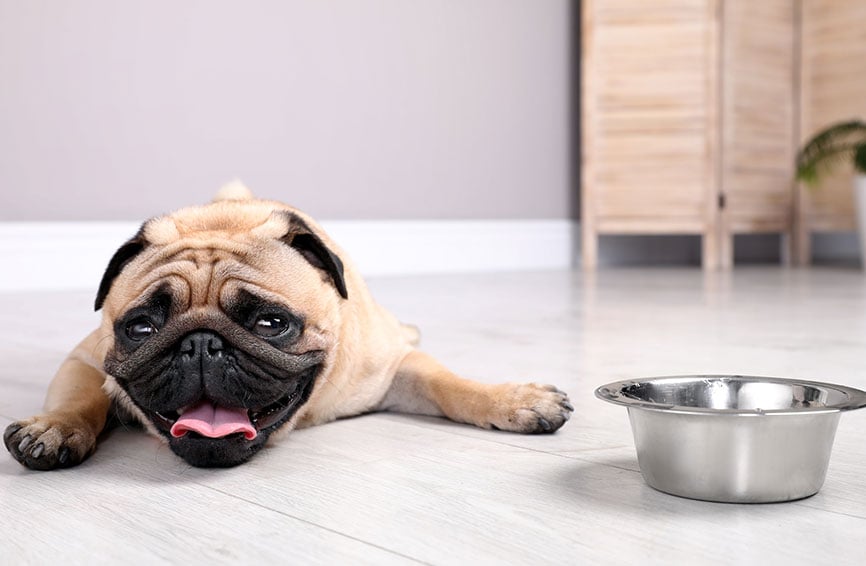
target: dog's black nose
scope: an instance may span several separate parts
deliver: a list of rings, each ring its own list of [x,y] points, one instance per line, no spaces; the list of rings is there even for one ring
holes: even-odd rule
[[[224,346],[222,338],[213,332],[207,331],[198,331],[184,337],[180,346],[180,351],[186,358],[196,358],[200,357],[204,359],[218,357],[224,352]]]
[[[186,376],[207,381],[212,378],[221,377],[225,364],[226,345],[223,338],[211,331],[197,331],[184,337],[179,345],[180,361],[180,367]]]

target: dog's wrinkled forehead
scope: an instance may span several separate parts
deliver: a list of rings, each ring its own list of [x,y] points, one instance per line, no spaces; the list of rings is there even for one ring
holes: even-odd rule
[[[157,281],[168,280],[175,289],[185,288],[183,294],[201,304],[213,304],[219,301],[225,281],[254,281],[279,294],[289,296],[301,290],[313,291],[328,283],[344,300],[348,297],[342,262],[323,239],[321,232],[312,222],[291,210],[276,210],[265,201],[248,202],[216,202],[206,206],[183,209],[168,216],[154,218],[144,224],[138,234],[120,248],[110,262],[101,282],[95,305],[99,310],[113,289],[128,296],[110,295],[124,304],[142,294]]]
[[[250,237],[274,240],[279,239],[289,231],[291,217],[283,212],[264,207],[248,205],[239,207],[237,202],[232,206],[225,203],[214,203],[205,207],[193,207],[180,210],[169,216],[156,217],[144,224],[142,232],[145,239],[155,245],[168,245],[183,239],[207,239],[216,237],[224,240],[237,239],[246,240]]]
[[[146,253],[142,254],[137,283],[138,292],[143,293],[146,288],[157,282],[162,286],[171,288],[174,298],[185,309],[197,305],[218,305],[224,297],[226,282],[268,279],[269,259],[279,245],[279,239],[290,229],[285,215],[266,211],[255,211],[241,215],[237,209],[220,215],[218,207],[209,207],[205,214],[201,209],[187,209],[170,216],[154,218],[143,225],[141,233],[142,238],[146,243]],[[266,253],[269,246],[272,253]]]

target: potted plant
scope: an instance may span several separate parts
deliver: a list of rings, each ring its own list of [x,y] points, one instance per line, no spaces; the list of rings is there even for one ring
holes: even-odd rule
[[[852,120],[832,125],[814,135],[803,147],[797,155],[796,170],[797,179],[811,186],[816,186],[822,174],[828,171],[836,164],[847,161],[853,164],[855,175],[853,188],[855,209],[860,243],[861,265],[866,266],[866,121]]]

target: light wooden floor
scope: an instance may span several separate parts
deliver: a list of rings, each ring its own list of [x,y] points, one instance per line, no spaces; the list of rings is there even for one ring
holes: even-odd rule
[[[524,436],[484,431],[435,419],[381,413],[296,432],[241,467],[222,471],[189,468],[156,440],[138,431],[114,431],[90,460],[77,469],[46,473],[26,471],[5,453],[0,454],[0,564],[186,563],[291,564],[429,563],[434,564],[702,564],[862,564],[866,514],[866,410],[842,416],[826,483],[818,495],[798,502],[768,505],[728,505],[685,500],[647,488],[639,473],[625,410],[595,400],[592,389],[606,382],[633,376],[716,372],[784,376],[835,382],[866,389],[866,277],[854,270],[789,271],[776,268],[738,268],[733,275],[705,275],[697,270],[609,270],[591,277],[575,272],[423,277],[372,280],[374,295],[403,319],[421,325],[424,348],[465,375],[487,381],[518,380],[552,382],[569,392],[577,411],[570,424],[553,436]],[[46,384],[66,351],[95,324],[90,293],[0,295],[0,425],[38,411]]]

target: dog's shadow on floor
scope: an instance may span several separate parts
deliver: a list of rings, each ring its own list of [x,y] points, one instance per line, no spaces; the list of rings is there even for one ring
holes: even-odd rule
[[[141,428],[130,427],[107,431],[100,435],[95,453],[77,466],[46,471],[32,470],[20,464],[4,449],[4,454],[0,455],[0,476],[16,477],[20,479],[47,480],[70,480],[87,477],[91,480],[98,478],[111,482],[119,482],[123,480],[142,482],[164,483],[169,472],[173,482],[185,480],[184,474],[178,474],[178,466],[194,469],[182,462],[167,446],[148,434]],[[190,481],[195,481],[194,477],[188,476]]]

